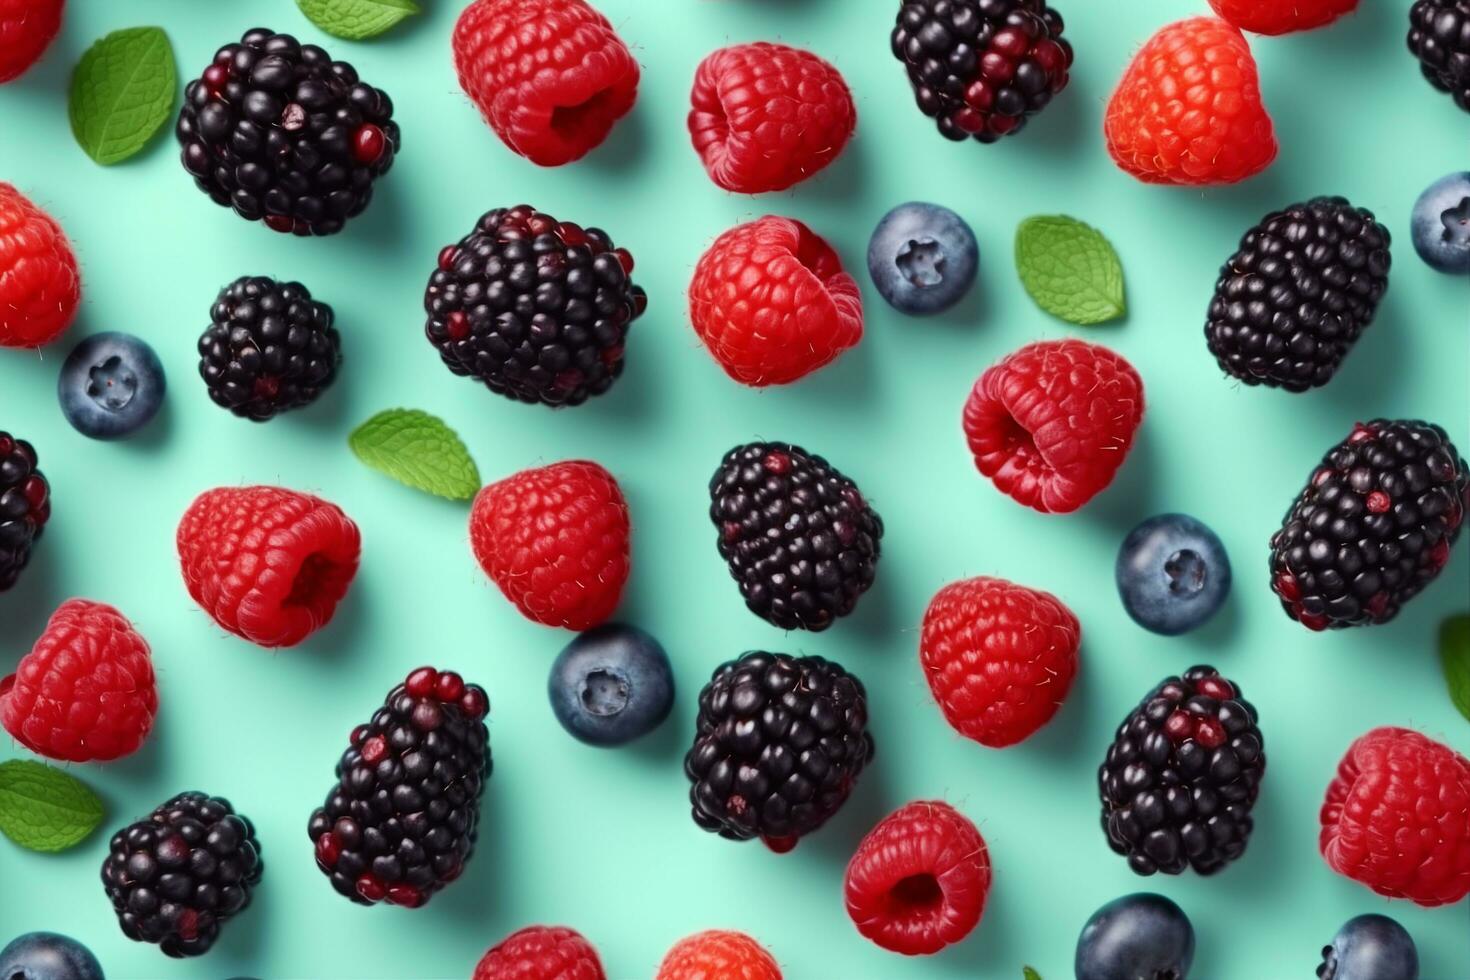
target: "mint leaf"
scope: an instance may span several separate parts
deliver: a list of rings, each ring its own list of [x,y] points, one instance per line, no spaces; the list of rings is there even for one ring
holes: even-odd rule
[[[364,40],[383,33],[407,17],[421,12],[415,0],[296,0],[298,7],[317,27],[334,36],[350,40]]]
[[[1442,623],[1439,635],[1439,646],[1440,656],[1451,700],[1462,715],[1470,721],[1470,614],[1460,614],[1449,618]]]
[[[1042,980],[1041,976],[1035,969],[1028,965],[1023,967],[1023,980]]]
[[[30,760],[9,760],[0,764],[0,831],[22,847],[41,852],[58,852],[72,847],[90,834],[102,820],[103,808],[99,799],[87,786],[61,770]]]
[[[1016,265],[1024,287],[1038,305],[1060,319],[1079,325],[1091,325],[1118,318],[1125,312],[1122,268],[1116,253],[1105,237],[1092,227],[1068,216],[1036,216],[1024,220],[1017,230],[1015,246]]]
[[[390,409],[377,414],[358,427],[349,437],[350,448],[363,463],[409,486],[450,499],[470,499],[481,486],[478,471],[465,446],[456,433],[438,418],[422,411],[407,409]]]
[[[136,154],[172,115],[177,88],[174,56],[167,36],[157,26],[118,30],[97,41],[83,56],[73,72],[69,103],[72,130],[79,145],[97,163],[109,166]]]

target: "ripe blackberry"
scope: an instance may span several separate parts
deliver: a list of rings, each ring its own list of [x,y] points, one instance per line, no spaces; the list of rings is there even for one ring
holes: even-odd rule
[[[750,610],[780,628],[822,631],[853,610],[860,596],[873,584],[883,531],[882,519],[866,502],[856,485],[823,458],[788,443],[755,442],[729,450],[710,483],[710,517],[719,530],[718,547]]]
[[[1181,873],[1189,866],[1202,875],[1214,874],[1243,853],[1253,826],[1250,811],[1256,799],[1266,762],[1255,708],[1241,696],[1240,688],[1208,666],[1195,666],[1182,675],[1166,678],[1122,722],[1099,770],[1102,825],[1113,851],[1127,856],[1131,869],[1140,875]]]
[[[734,841],[759,837],[778,853],[794,847],[798,838],[817,829],[840,809],[874,752],[874,740],[867,730],[866,694],[861,682],[837,664],[822,658],[753,651],[720,666],[700,693],[695,739],[685,759],[694,821],[702,828]]]
[[[605,232],[561,221],[525,205],[488,211],[465,238],[441,251],[425,292],[426,335],[452,373],[477,377],[493,391],[519,401],[557,406],[577,405],[608,390],[623,370],[625,341],[631,322],[645,311],[647,294],[630,280],[634,262],[627,249],[617,248]]]
[[[422,906],[433,894],[458,877],[474,851],[482,792],[493,768],[484,718],[489,706],[484,690],[455,674],[421,666],[395,687],[367,724],[356,727],[335,771],[339,780],[310,819],[308,833],[314,843],[317,864],[338,892],[359,904],[372,905],[381,900],[409,908]]]
[[[341,230],[346,220],[362,212],[371,200],[373,180],[389,171],[401,141],[390,98],[381,90],[361,82],[351,64],[332,61],[324,49],[260,27],[246,32],[239,43],[221,47],[201,77],[188,83],[176,128],[184,167],[217,204],[230,207],[247,220],[262,220],[273,230],[301,235],[329,235]]]
[[[37,453],[30,443],[0,429],[0,593],[13,587],[29,560],[33,544],[39,539],[50,516],[49,484],[37,467]]]
[[[252,888],[260,882],[263,869],[259,845],[250,820],[235,812],[228,801],[198,792],[183,792],[157,808],[148,818],[131,824],[112,837],[109,856],[103,861],[101,877],[125,935],[134,940],[159,944],[164,953],[173,957],[202,955],[213,946],[224,923],[249,905]]]
[[[1221,269],[1204,327],[1208,345],[1222,370],[1249,385],[1261,384],[1298,393],[1327,383],[1374,316],[1379,302],[1388,286],[1390,234],[1367,209],[1355,208],[1343,197],[1320,197],[1270,213],[1243,236],[1238,249]]]
[[[1410,9],[1407,45],[1419,61],[1425,78],[1436,88],[1449,93],[1461,109],[1470,112],[1470,0],[1417,0]]]
[[[902,4],[891,37],[891,50],[905,65],[920,111],[936,120],[940,133],[950,140],[961,141],[970,136],[985,144],[1017,131],[1067,85],[1074,53],[1070,43],[1061,37],[1064,27],[1061,15],[1042,0],[908,0]]]
[[[237,416],[265,422],[278,413],[310,404],[334,381],[341,360],[340,340],[331,306],[314,301],[304,285],[294,282],[280,283],[267,277],[241,277],[220,291],[211,310],[211,324],[199,338],[200,373],[214,402]]]
[[[1394,618],[1402,605],[1433,581],[1447,562],[1470,502],[1470,470],[1441,427],[1419,420],[1376,420],[1355,426],[1351,434],[1324,456],[1271,540],[1270,567],[1273,587],[1288,615],[1313,630],[1379,624]]]

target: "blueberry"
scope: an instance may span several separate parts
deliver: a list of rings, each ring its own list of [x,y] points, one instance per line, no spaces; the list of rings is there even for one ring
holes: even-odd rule
[[[102,968],[93,954],[85,946],[66,936],[48,932],[32,932],[21,935],[0,951],[0,977],[4,980],[105,980]]]
[[[153,349],[139,338],[124,333],[104,332],[87,337],[74,348],[63,365],[58,381],[58,395],[63,413],[74,428],[88,437],[106,440],[124,437],[146,425],[161,408],[166,386],[163,369]]]
[[[1126,611],[1141,627],[1165,635],[1176,635],[1199,627],[1218,611],[1229,593],[1231,582],[1230,562],[1221,541],[1206,525],[1184,514],[1164,514],[1149,518],[1131,531],[1121,546],[1115,568],[1117,587]]]
[[[963,219],[949,209],[928,203],[910,202],[894,208],[879,223],[870,240],[867,258],[870,274],[878,291],[889,304],[903,313],[919,315],[939,312],[957,303],[972,286],[978,266],[978,247],[972,231]]]
[[[1322,949],[1323,963],[1317,970],[1319,980],[1416,980],[1419,974],[1417,949],[1410,935],[1398,922],[1381,914],[1364,914],[1351,919],[1338,931],[1331,944]]]
[[[613,746],[627,743],[653,730],[668,716],[673,702],[674,682],[669,660],[660,644],[646,632],[628,625],[607,624],[582,633],[559,654],[552,667],[547,687],[552,708],[560,724],[574,737],[592,745]]]
[[[1102,906],[1087,920],[1078,939],[1075,961],[1076,980],[1185,980],[1192,962],[1195,940],[1190,920],[1175,903],[1160,894],[1134,893],[1114,900]]]
[[[1421,258],[1434,269],[1451,274],[1470,275],[1470,171],[1449,174],[1428,187],[1417,199],[1411,217],[1411,228],[1413,244]]]

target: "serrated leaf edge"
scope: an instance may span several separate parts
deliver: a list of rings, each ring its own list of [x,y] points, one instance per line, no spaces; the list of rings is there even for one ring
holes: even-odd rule
[[[59,769],[36,761],[11,759],[0,762],[0,796],[9,794],[28,801],[32,806],[50,814],[60,814],[61,821],[53,819],[42,835],[45,839],[21,839],[17,822],[8,820],[4,809],[0,807],[0,832],[19,846],[42,853],[55,853],[69,849],[87,838],[102,822],[104,810],[101,800],[93,790],[80,780]],[[17,792],[14,787],[5,785],[5,773],[17,770],[34,774],[32,778],[60,781],[70,791],[76,794],[81,806],[75,808],[58,803],[54,800]],[[58,822],[71,824],[62,828],[55,826]]]
[[[360,41],[380,36],[409,17],[421,14],[423,9],[413,0],[296,0],[296,4],[303,15],[314,25],[326,33],[345,40]],[[366,20],[369,26],[365,29],[347,28],[341,21],[332,21],[325,17],[323,8],[335,3],[354,3],[381,8],[376,11],[365,11],[358,20]],[[312,9],[313,5],[319,9],[315,13]]]
[[[348,437],[349,448],[364,464],[398,482],[430,494],[452,500],[468,500],[474,496],[480,485],[478,468],[462,439],[455,430],[437,416],[419,409],[391,408],[378,412],[356,427]],[[382,445],[366,442],[363,436],[375,425],[384,425],[390,417],[420,420],[428,424],[434,437],[442,440],[454,458],[451,466],[429,467],[418,458],[395,455]],[[411,430],[400,429],[390,434],[391,439]],[[455,484],[452,493],[443,486],[446,481]]]
[[[1033,215],[1023,220],[1017,227],[1014,245],[1015,262],[1018,275],[1027,294],[1046,312],[1066,322],[1081,326],[1091,326],[1119,319],[1126,313],[1126,292],[1121,260],[1110,240],[1097,228],[1079,219],[1066,215]],[[1051,294],[1038,292],[1031,280],[1031,266],[1022,262],[1023,246],[1035,241],[1037,233],[1032,230],[1048,224],[1077,229],[1100,245],[1107,267],[1105,288],[1100,290],[1092,283],[1087,275],[1074,275],[1074,279],[1083,286],[1081,293],[1096,298],[1084,301],[1089,305],[1095,305],[1103,311],[1097,315],[1088,314],[1078,315],[1072,310],[1064,309]],[[1112,295],[1106,288],[1116,282],[1116,296]],[[1072,272],[1078,271],[1068,263]],[[1031,254],[1037,254],[1033,247]]]
[[[75,139],[85,154],[99,165],[108,166],[122,162],[142,151],[158,134],[172,115],[177,99],[177,64],[167,32],[160,26],[147,25],[139,27],[122,28],[110,32],[97,40],[86,50],[73,68],[68,94],[68,115]],[[168,106],[161,116],[133,147],[121,153],[114,152],[104,154],[105,142],[100,135],[98,145],[92,146],[84,140],[76,109],[75,87],[78,72],[89,56],[100,47],[120,34],[145,33],[162,41],[166,58],[164,65],[168,79]],[[118,99],[126,91],[136,77],[134,73],[118,89]],[[104,120],[116,109],[116,99],[109,111],[103,114]]]

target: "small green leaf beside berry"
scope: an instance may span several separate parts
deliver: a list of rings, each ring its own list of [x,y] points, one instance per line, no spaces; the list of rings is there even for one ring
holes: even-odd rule
[[[1023,286],[1040,307],[1058,318],[1077,325],[1093,325],[1116,319],[1125,313],[1123,272],[1117,254],[1106,238],[1091,226],[1067,216],[1034,216],[1023,221],[1016,232],[1015,260]]]
[[[95,43],[82,57],[72,75],[69,103],[70,124],[78,144],[96,162],[106,166],[125,160],[140,151],[172,115],[177,91],[175,60],[167,35],[158,27],[140,27],[114,31]]]
[[[1040,974],[1032,967],[1028,965],[1023,967],[1023,980],[1042,980]]]
[[[1447,618],[1441,626],[1439,634],[1439,649],[1441,661],[1451,699],[1457,709],[1466,719],[1470,721],[1470,614],[1461,614]]]
[[[309,20],[326,33],[349,40],[365,40],[383,33],[404,19],[421,12],[415,0],[297,0],[297,5]]]
[[[440,419],[422,411],[410,409],[391,409],[379,413],[362,424],[349,437],[350,449],[365,464],[407,485],[447,499],[468,500],[480,489],[479,473],[465,446],[456,433]]]
[[[59,852],[74,846],[87,837],[103,819],[102,801],[86,785],[61,770],[31,760],[8,760],[0,764],[0,831],[20,846],[39,852]]]

